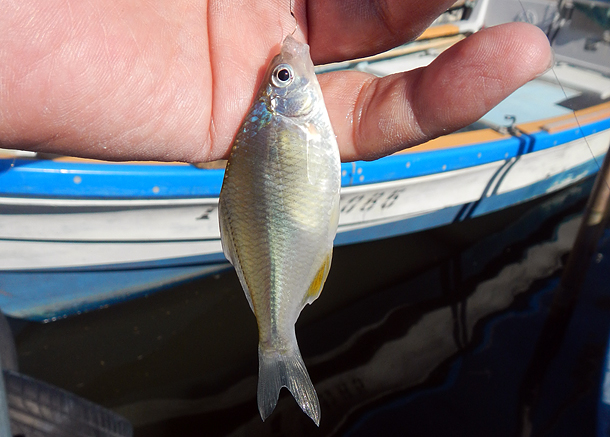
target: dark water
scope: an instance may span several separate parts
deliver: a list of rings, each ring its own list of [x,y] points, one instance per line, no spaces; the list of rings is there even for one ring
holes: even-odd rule
[[[16,324],[20,370],[120,412],[134,423],[136,436],[321,435],[499,436],[530,435],[594,435],[596,406],[610,311],[610,298],[581,298],[583,327],[568,330],[561,348],[542,368],[532,361],[541,347],[538,343],[565,257],[573,242],[590,182],[530,204],[467,222],[389,240],[336,248],[329,280],[319,300],[303,311],[296,328],[301,350],[321,400],[322,418],[319,429],[302,413],[284,389],[274,414],[263,424],[256,408],[257,338],[255,321],[232,270],[112,307],[47,324]]]

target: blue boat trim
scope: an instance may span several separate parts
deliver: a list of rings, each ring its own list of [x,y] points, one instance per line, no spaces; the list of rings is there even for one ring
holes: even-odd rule
[[[577,140],[581,140],[584,136],[588,136],[610,129],[610,118],[581,125],[578,127],[554,133],[549,133],[545,131],[540,131],[533,134],[529,135],[532,140],[530,150],[529,148],[528,153],[546,149],[553,147],[557,145]]]
[[[417,152],[412,152],[389,156],[378,160],[369,162],[361,161],[356,162],[356,175],[352,185],[362,185],[417,177],[457,170],[509,159],[520,154],[523,139],[514,137],[504,139],[459,147]]]
[[[110,198],[129,199],[143,198],[154,199],[200,197],[217,197],[221,187],[224,170],[204,170],[188,165],[123,164],[88,162],[69,162],[22,159],[0,159],[0,195],[19,196],[87,198],[106,199]]]

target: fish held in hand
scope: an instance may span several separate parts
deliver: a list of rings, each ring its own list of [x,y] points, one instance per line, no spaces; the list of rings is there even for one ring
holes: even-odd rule
[[[296,339],[294,325],[302,309],[318,297],[329,272],[339,215],[340,161],[338,148],[307,46],[287,35],[279,54],[271,61],[256,97],[235,138],[226,170],[219,201],[219,215],[223,252],[235,268],[251,308],[256,316],[259,334],[259,357],[258,408],[264,421],[275,408],[281,387],[287,387],[303,411],[319,426],[320,408],[318,398],[300,354]]]

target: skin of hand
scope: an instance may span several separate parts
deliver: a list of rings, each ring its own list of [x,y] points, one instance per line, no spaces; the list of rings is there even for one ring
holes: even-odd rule
[[[4,0],[0,8],[0,147],[12,148],[110,160],[145,160],[203,162],[227,157],[234,136],[254,96],[268,62],[277,53],[284,36],[296,28],[288,0]],[[343,160],[374,159],[437,137],[472,123],[523,84],[547,70],[552,64],[552,53],[545,35],[536,27],[522,23],[511,23],[479,31],[445,51],[430,66],[381,78],[355,71],[326,73],[319,77]],[[292,8],[298,23],[296,39],[309,42],[314,63],[328,63],[377,53],[416,38],[454,0],[351,0],[293,0]]]

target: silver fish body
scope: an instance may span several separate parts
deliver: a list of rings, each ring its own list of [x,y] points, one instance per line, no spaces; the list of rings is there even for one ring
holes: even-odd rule
[[[227,166],[219,201],[220,226],[224,253],[234,266],[257,321],[259,333],[259,364],[258,407],[264,421],[275,408],[281,387],[287,387],[305,413],[319,425],[320,411],[318,398],[301,357],[295,335],[294,325],[303,307],[319,296],[329,270],[339,214],[340,160],[338,148],[307,46],[287,36],[279,54],[271,61],[256,98],[236,136]]]

